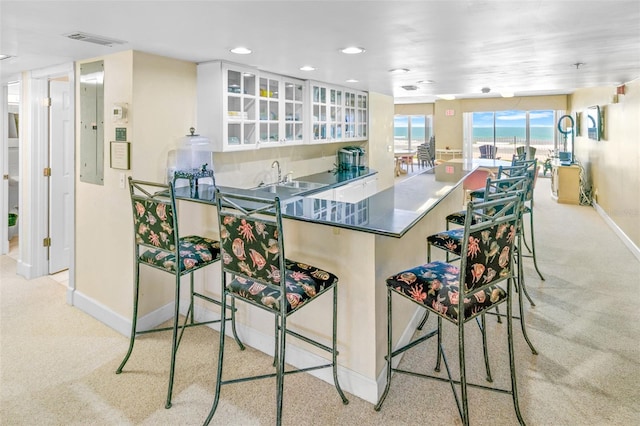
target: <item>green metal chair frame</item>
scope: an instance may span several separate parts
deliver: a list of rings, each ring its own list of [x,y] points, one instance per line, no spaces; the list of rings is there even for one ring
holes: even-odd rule
[[[186,262],[181,249],[185,243],[192,245],[189,240],[204,241],[203,237],[191,236],[181,238],[178,229],[178,219],[173,184],[166,185],[157,183],[135,180],[129,177],[129,187],[134,219],[133,223],[135,239],[134,258],[134,274],[135,278],[132,322],[129,347],[127,352],[115,373],[120,374],[132,353],[136,337],[140,335],[172,330],[172,345],[168,389],[165,407],[170,409],[175,372],[176,356],[185,328],[195,326],[218,323],[220,319],[200,322],[196,322],[194,316],[194,297],[221,306],[220,302],[194,290],[193,272],[216,262],[220,259],[218,241],[206,239],[213,244],[202,251],[203,258]],[[152,268],[173,274],[175,278],[174,318],[172,326],[139,331],[137,327],[140,286],[140,265],[146,265]],[[179,322],[180,306],[181,278],[185,275],[190,275],[190,302],[183,324]],[[148,226],[139,219],[146,214],[143,209],[161,213],[164,218],[161,224],[163,233],[150,232]],[[168,259],[165,263],[154,263],[144,254],[150,249],[158,253],[158,259]]]
[[[535,306],[526,289],[522,259],[522,251],[518,248],[522,245],[523,231],[524,198],[529,182],[529,177],[523,174],[512,177],[504,177],[500,179],[488,179],[484,190],[485,198],[481,201],[492,201],[513,196],[521,196],[520,210],[518,213],[517,242],[514,246],[515,256],[517,267],[516,281],[517,285],[518,295],[519,316],[513,316],[520,321],[523,336],[533,355],[539,354],[528,336],[524,316],[524,309],[523,294],[527,297],[532,306]],[[450,249],[440,246],[436,247],[445,251],[447,262],[457,261],[461,252],[461,246],[451,247]],[[421,330],[428,319],[429,310],[427,311],[416,329]],[[432,245],[427,238],[427,262],[431,262],[431,249]],[[496,312],[487,312],[487,314],[498,316],[498,322],[502,322],[501,319],[502,315],[496,306]],[[482,323],[478,322],[481,331],[484,333],[484,316],[482,316]],[[487,355],[485,355],[485,362],[487,366],[488,375],[490,378]],[[456,255],[456,258],[450,259],[450,254]],[[467,213],[465,210],[464,216],[466,222]],[[449,221],[447,224],[447,230],[449,230]],[[477,219],[474,215],[472,222]]]
[[[534,219],[533,215],[534,209],[534,192],[540,168],[536,159],[530,160],[522,160],[514,159],[513,163],[515,167],[526,165],[526,173],[530,176],[529,186],[525,195],[524,206],[524,214],[529,214],[529,223],[531,234],[531,247],[527,244],[524,225],[522,230],[523,234],[523,242],[530,255],[522,255],[525,257],[529,257],[533,258],[534,267],[541,280],[544,281],[545,279],[538,266],[535,248],[534,227]]]
[[[511,253],[503,259],[508,263],[495,280],[484,282],[474,280],[474,265],[468,260],[466,255],[461,257],[458,277],[459,291],[457,302],[457,319],[453,319],[438,308],[412,297],[392,286],[391,277],[387,282],[387,331],[386,386],[375,408],[378,412],[389,392],[392,372],[407,374],[417,377],[428,378],[450,383],[463,425],[469,425],[468,394],[468,386],[512,395],[516,415],[520,424],[525,424],[519,408],[517,389],[513,342],[511,285],[513,280],[513,248],[515,237],[510,242]],[[502,303],[507,304],[507,337],[511,383],[510,389],[499,388],[468,382],[466,376],[465,351],[465,324]],[[462,253],[469,253],[470,237],[475,238],[480,236],[483,231],[493,231],[498,226],[517,227],[522,198],[519,194],[499,199],[483,202],[469,202],[465,221]],[[438,326],[436,331],[420,337],[393,351],[392,322],[392,296],[394,292],[437,315]],[[438,337],[438,350],[435,371],[440,371],[441,359],[445,363],[447,378],[392,367],[394,357],[434,336]],[[458,380],[453,377],[447,360],[442,342],[442,322],[443,318],[457,326],[458,336],[458,346],[460,374]],[[465,299],[473,298],[476,293],[503,281],[507,282],[506,297],[483,307],[480,311],[467,315],[465,308]],[[459,395],[456,386],[460,387]],[[425,292],[432,290],[424,288]],[[431,263],[422,266],[428,267]]]
[[[291,276],[293,265],[298,263],[285,258],[284,239],[280,201],[278,197],[267,199],[221,192],[217,188],[216,195],[221,240],[222,272],[221,289],[223,301],[230,297],[233,305],[236,299],[274,314],[275,318],[275,344],[274,359],[275,373],[250,376],[226,380],[222,379],[225,339],[225,321],[221,323],[218,362],[214,402],[204,424],[210,424],[218,405],[222,385],[261,379],[276,377],[277,412],[276,417],[278,426],[282,421],[284,375],[327,368],[332,368],[335,387],[344,405],[349,403],[339,384],[337,370],[337,279],[316,291],[306,300],[297,306],[292,303],[290,297],[296,295],[288,288],[292,283]],[[312,338],[287,329],[287,318],[329,290],[333,292],[332,327],[332,338],[330,347]],[[297,338],[331,354],[331,362],[315,366],[285,371],[286,335]],[[251,262],[258,265],[257,269],[248,272],[247,265],[237,261],[240,243],[230,235],[229,228],[232,222],[242,224],[243,230],[238,226],[237,230],[245,235],[248,240],[256,240],[249,237],[246,230],[256,230],[272,237],[268,253],[259,257],[254,253]],[[275,295],[270,303],[251,297],[244,292],[232,288],[239,283],[246,286],[262,288],[261,293],[265,291]],[[305,265],[315,271],[310,274],[315,277],[333,274]],[[223,310],[223,321],[226,316]]]

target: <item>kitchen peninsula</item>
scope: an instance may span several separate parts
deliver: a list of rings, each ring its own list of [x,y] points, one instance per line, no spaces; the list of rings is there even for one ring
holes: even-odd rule
[[[461,181],[470,171],[460,163],[443,163],[434,169],[411,177],[389,188],[354,203],[314,198],[319,189],[282,196],[286,257],[313,264],[334,273],[339,277],[338,292],[338,358],[341,384],[345,390],[375,404],[384,383],[384,355],[386,351],[386,296],[385,279],[397,271],[426,262],[426,236],[444,229],[446,215],[461,208]],[[249,345],[268,353],[273,351],[273,318],[259,309],[249,309],[239,306],[237,317],[240,337]],[[331,306],[330,298],[321,299],[293,316],[287,322],[295,329],[311,329],[329,343],[331,335],[330,321],[323,321]],[[406,307],[394,311],[400,313],[394,321],[394,335],[405,341],[410,338],[422,312],[405,300],[393,302]],[[309,366],[320,356],[314,347],[290,338],[287,353],[287,363],[298,366]],[[176,189],[178,198],[210,204],[214,193],[213,188],[201,185],[196,199],[190,195],[188,187]],[[342,185],[337,175],[321,173],[298,178],[306,182],[324,183],[329,186]],[[265,188],[243,189],[220,187],[221,191],[232,191],[273,198],[276,194]],[[312,372],[329,383],[333,382],[330,372]],[[217,294],[219,290],[219,277],[206,286]],[[371,175],[375,171],[365,170],[359,178]]]

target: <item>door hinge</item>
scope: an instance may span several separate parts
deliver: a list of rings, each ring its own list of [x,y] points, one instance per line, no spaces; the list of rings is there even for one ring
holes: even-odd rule
[[[51,245],[51,238],[49,237],[47,237],[43,239],[43,247],[50,247]]]
[[[51,107],[51,105],[52,101],[50,97],[45,97],[47,98],[43,98],[43,106],[46,107]]]
[[[51,168],[47,167],[46,166],[43,170],[43,176],[48,177],[52,176],[51,175]]]

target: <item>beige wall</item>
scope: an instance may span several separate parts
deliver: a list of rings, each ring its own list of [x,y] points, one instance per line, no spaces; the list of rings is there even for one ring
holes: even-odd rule
[[[133,275],[133,244],[131,211],[128,190],[119,186],[121,172],[145,180],[163,181],[167,151],[177,138],[186,133],[195,118],[196,68],[195,64],[132,51],[128,51],[81,62],[104,60],[105,70],[104,88],[105,112],[115,103],[128,103],[128,124],[115,124],[107,115],[105,119],[104,156],[105,160],[104,185],[95,185],[82,182],[76,177],[76,291],[112,311],[126,318],[131,318]],[[148,273],[142,274],[145,294],[141,306],[141,315],[173,299],[172,281],[168,274]],[[131,143],[131,171],[109,169],[109,141],[115,140],[115,127],[126,127],[128,139]],[[149,281],[153,281],[154,291],[148,291]],[[79,140],[76,140],[76,151],[80,150]],[[80,110],[78,102],[75,108],[78,115]]]
[[[394,110],[393,97],[370,92],[369,97],[369,131],[368,154],[369,166],[378,171],[378,191],[387,188],[394,184],[394,168],[393,141],[393,118]]]
[[[577,90],[570,98],[572,112],[581,112],[581,123],[582,135],[576,139],[575,150],[576,157],[580,160],[592,185],[594,200],[636,246],[640,248],[640,93],[640,79],[626,85],[626,94],[618,96],[618,103],[612,103],[612,98],[616,91],[615,86]],[[586,111],[588,106],[599,105],[604,115],[604,138],[600,141],[591,141],[586,136]]]
[[[129,51],[86,60],[81,63],[103,60],[105,65],[105,112],[115,103],[128,103],[127,123],[115,123],[105,116],[105,156],[104,185],[93,185],[76,180],[76,293],[125,319],[131,318],[133,275],[131,207],[127,188],[119,188],[121,174],[144,180],[165,182],[167,153],[178,146],[179,141],[195,123],[197,68],[195,64],[134,51]],[[214,167],[218,184],[240,187],[252,187],[275,179],[275,170],[270,167],[274,159],[280,160],[283,175],[290,171],[297,177],[331,170],[334,166],[336,152],[340,147],[354,143],[333,143],[321,145],[280,147],[233,153],[214,153]],[[385,148],[392,143],[393,121],[393,98],[371,93],[370,103],[371,113],[370,136],[372,143],[356,143],[367,148],[370,166],[381,170],[381,187],[391,186],[393,179],[393,154]],[[174,298],[172,277],[144,267],[141,274],[142,290],[145,294],[141,299],[140,312],[142,316],[169,305]],[[182,234],[196,233],[217,237],[217,223],[210,206],[181,202],[179,206],[183,219],[180,224]],[[131,146],[131,171],[109,169],[109,141],[115,140],[115,127],[125,127]],[[217,286],[211,287],[208,283],[216,281],[220,269],[213,268],[196,278],[197,286],[205,286],[207,292],[217,292]],[[80,151],[80,142],[76,140],[76,150]]]
[[[618,103],[612,103],[613,96],[616,92],[616,86],[603,87],[577,90],[571,97],[563,95],[455,100],[451,101],[439,100],[432,104],[395,105],[395,114],[428,114],[433,111],[437,147],[462,148],[463,112],[514,110],[535,110],[542,109],[565,110],[572,113],[583,112],[581,128],[586,129],[585,124],[586,111],[589,106],[599,105],[604,115],[604,139],[599,142],[588,140],[585,129],[576,140],[575,149],[576,157],[582,162],[589,180],[593,184],[594,200],[636,246],[640,245],[640,172],[640,79],[626,85],[626,94],[618,96]],[[453,116],[446,116],[446,110],[453,110]]]
[[[454,100],[438,100],[434,103],[418,104],[399,104],[395,106],[395,114],[433,114],[434,126],[434,131],[436,138],[436,148],[463,149],[463,113],[468,112],[515,110],[537,110],[544,109],[567,110],[567,96],[563,95],[554,96],[539,96],[504,98],[489,98]],[[451,114],[447,115],[448,110]]]

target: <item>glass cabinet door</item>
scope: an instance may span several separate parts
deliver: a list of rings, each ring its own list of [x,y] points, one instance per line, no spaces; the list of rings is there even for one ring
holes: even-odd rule
[[[280,132],[280,95],[279,91],[280,79],[276,77],[261,76],[259,80],[259,104],[260,102],[259,114],[260,130],[259,139],[261,143],[276,143],[281,141]]]
[[[335,140],[339,140],[343,138],[343,91],[340,89],[330,89],[330,97],[329,101],[330,115],[330,139]]]
[[[356,137],[356,97],[355,93],[351,92],[345,92],[345,111],[344,109],[345,117],[345,138],[350,139]]]
[[[285,95],[284,102],[285,109],[284,113],[285,131],[285,141],[297,141],[302,142],[303,138],[304,120],[303,122],[304,100],[304,82],[284,80],[284,91]]]
[[[312,127],[313,139],[317,141],[323,140],[327,140],[327,88],[323,86],[313,85],[312,104],[312,115],[313,125]]]
[[[226,130],[227,130],[226,141],[227,146],[235,147],[250,145],[255,145],[256,141],[255,137],[256,99],[256,73],[244,72],[232,69],[226,69],[226,76],[227,80],[226,107],[227,111]]]
[[[367,95],[363,93],[357,95],[357,135],[355,135],[359,138],[367,138],[368,118],[368,108]]]

